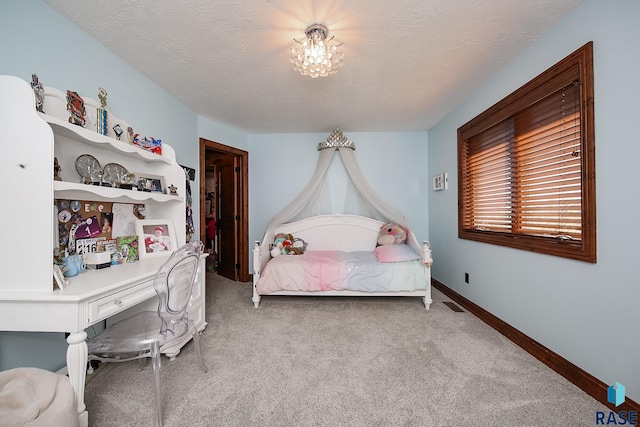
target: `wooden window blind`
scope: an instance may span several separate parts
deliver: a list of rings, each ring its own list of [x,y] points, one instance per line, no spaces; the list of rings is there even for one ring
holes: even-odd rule
[[[592,44],[589,43],[465,125],[458,130],[459,237],[593,262],[596,262],[595,239],[595,165],[594,156]]]

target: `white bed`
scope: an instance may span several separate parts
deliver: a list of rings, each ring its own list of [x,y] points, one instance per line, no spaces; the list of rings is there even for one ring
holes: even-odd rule
[[[407,244],[417,256],[417,260],[398,262],[378,262],[374,254],[380,228],[384,222],[362,216],[341,214],[316,216],[276,226],[271,240],[279,233],[291,234],[308,242],[304,255],[282,255],[272,258],[268,247],[256,241],[253,253],[253,302],[257,309],[262,295],[365,296],[409,296],[420,297],[428,310],[431,304],[430,265],[432,261],[428,242],[419,245],[412,231],[407,232]]]

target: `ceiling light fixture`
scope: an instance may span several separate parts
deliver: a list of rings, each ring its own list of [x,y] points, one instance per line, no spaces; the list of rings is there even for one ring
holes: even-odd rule
[[[306,40],[300,42],[294,38],[294,44],[291,49],[291,54],[290,61],[293,65],[293,68],[297,70],[303,75],[308,75],[314,78],[321,76],[327,76],[336,72],[343,63],[342,43],[337,45],[333,35],[327,40],[328,30],[325,25],[319,23],[315,23],[308,26],[305,32]]]

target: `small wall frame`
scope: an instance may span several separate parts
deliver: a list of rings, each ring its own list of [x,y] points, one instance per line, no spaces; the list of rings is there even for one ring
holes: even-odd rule
[[[136,221],[136,231],[139,241],[139,256],[141,260],[146,258],[167,256],[178,248],[175,229],[173,221],[169,219],[145,219]]]

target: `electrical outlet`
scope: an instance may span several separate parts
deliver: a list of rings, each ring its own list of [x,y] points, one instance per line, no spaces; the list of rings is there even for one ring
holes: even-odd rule
[[[466,273],[465,271],[465,275],[464,277],[465,283],[468,283],[466,284],[470,283],[470,278],[469,273]]]

